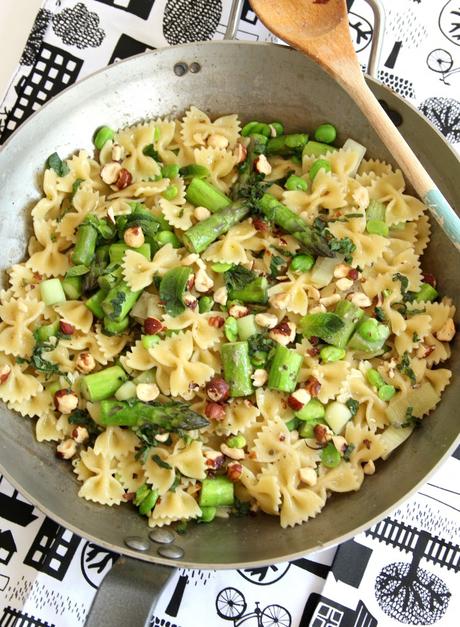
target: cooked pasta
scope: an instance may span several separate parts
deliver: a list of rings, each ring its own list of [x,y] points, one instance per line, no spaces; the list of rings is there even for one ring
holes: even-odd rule
[[[193,106],[180,120],[160,118],[115,131],[105,128],[95,134],[95,157],[82,150],[65,161],[55,154],[49,157],[42,182],[43,196],[32,210],[33,231],[26,260],[8,269],[9,286],[0,293],[0,400],[23,417],[36,418],[36,439],[55,443],[58,456],[71,462],[80,485],[79,496],[110,507],[131,501],[152,527],[197,520],[210,522],[217,512],[260,511],[280,518],[281,527],[294,526],[318,515],[331,493],[357,491],[378,460],[386,458],[438,404],[451,376],[450,369],[437,366],[449,358],[456,309],[449,298],[439,296],[433,277],[422,274],[420,258],[430,239],[430,225],[425,205],[407,192],[402,172],[377,159],[362,159],[365,149],[351,140],[341,147],[309,141],[306,134],[284,135],[281,124],[252,122],[243,127],[235,113],[213,119]]]

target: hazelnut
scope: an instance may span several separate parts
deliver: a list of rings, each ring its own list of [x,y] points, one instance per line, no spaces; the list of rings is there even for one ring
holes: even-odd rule
[[[66,460],[71,459],[76,453],[77,449],[76,442],[72,439],[66,439],[58,444],[56,450],[58,458],[59,457]]]
[[[150,335],[154,335],[162,331],[164,327],[162,323],[157,319],[153,317],[147,317],[144,322],[144,330],[145,334]]]
[[[208,318],[208,324],[213,327],[216,328],[220,328],[225,324],[225,320],[223,317],[219,316],[212,316]]]
[[[269,175],[272,171],[272,168],[266,156],[262,154],[255,159],[254,164],[256,171],[260,173],[265,175]]]
[[[241,464],[237,462],[232,462],[228,464],[227,469],[227,476],[231,481],[235,482],[239,480],[242,474],[242,472],[243,468]]]
[[[336,281],[336,285],[339,290],[342,291],[346,291],[350,289],[353,285],[353,281],[350,279],[345,277]]]
[[[244,317],[248,315],[249,314],[249,310],[246,306],[242,305],[237,305],[235,304],[230,307],[228,311],[228,314],[232,317],[236,318],[236,319]]]
[[[366,308],[367,307],[371,306],[372,302],[369,297],[365,294],[361,292],[357,292],[349,296],[349,299],[352,303],[358,307]]]
[[[245,161],[247,156],[247,147],[243,144],[238,142],[235,147],[234,154],[234,155],[236,159],[236,165],[241,163]]]
[[[68,389],[61,389],[56,392],[54,396],[54,403],[56,408],[60,413],[65,414],[69,414],[77,408],[79,400],[77,395],[72,390]]]
[[[259,326],[270,329],[274,328],[278,323],[278,319],[276,315],[267,313],[260,313],[255,315],[255,321]]]
[[[311,376],[310,376],[305,385],[306,390],[310,393],[311,397],[317,397],[319,393],[321,388],[321,384],[315,377]]]
[[[352,280],[355,281],[359,278],[359,271],[355,268],[350,268],[349,273],[348,271],[347,277]]]
[[[102,179],[107,185],[111,185],[115,183],[118,179],[119,174],[122,168],[120,164],[116,162],[109,162],[103,166],[100,172],[100,175]]]
[[[331,440],[333,433],[328,427],[322,424],[316,424],[314,428],[314,436],[317,442],[321,444],[325,444]]]
[[[454,322],[450,317],[443,325],[435,334],[436,338],[440,341],[448,342],[452,340],[456,331]]]
[[[364,474],[369,475],[373,475],[375,472],[375,465],[373,461],[374,460],[369,460],[363,467]]]
[[[140,383],[136,385],[136,395],[138,399],[144,402],[149,402],[154,400],[158,397],[160,392],[158,386],[154,383]]]
[[[253,380],[254,387],[260,387],[264,385],[267,381],[268,379],[268,372],[264,369],[256,369],[251,376],[252,382]]]
[[[141,228],[137,226],[127,228],[124,234],[123,238],[126,245],[132,248],[138,248],[144,244],[145,240],[144,234]]]
[[[72,438],[77,444],[81,444],[86,441],[89,437],[89,433],[87,429],[86,428],[81,426],[76,426],[73,430],[71,434]]]
[[[245,457],[245,453],[243,449],[239,448],[233,448],[224,443],[222,443],[220,447],[221,452],[227,457],[228,457],[235,460],[240,460],[244,458]]]
[[[66,335],[73,335],[75,332],[75,327],[71,324],[64,321],[60,321],[59,326],[61,332]]]
[[[252,223],[255,229],[260,232],[266,232],[269,230],[269,226],[267,222],[261,218],[259,217],[253,217],[252,219]]]
[[[228,384],[223,378],[219,377],[213,377],[206,385],[206,391],[208,398],[212,401],[217,402],[226,401],[229,397],[230,389]]]
[[[121,161],[123,153],[123,149],[121,145],[117,144],[113,144],[112,148],[111,155],[113,161],[117,162]]]
[[[87,373],[92,371],[96,367],[96,363],[94,358],[89,352],[85,351],[80,353],[79,354],[75,363],[77,370],[83,373]]]
[[[129,186],[132,182],[132,175],[126,168],[122,168],[119,172],[118,177],[116,181],[115,186],[120,190],[124,189]]]
[[[205,407],[205,414],[210,420],[219,421],[224,420],[226,413],[225,408],[222,404],[215,402],[208,402]]]
[[[298,470],[299,479],[304,483],[310,486],[314,486],[317,482],[317,474],[313,468],[302,468]]]
[[[196,207],[193,213],[194,217],[199,221],[205,220],[206,219],[211,216],[211,212],[206,208],[201,206],[197,206],[199,207]]]
[[[170,434],[166,432],[167,433],[156,434],[154,439],[161,443],[166,443],[170,436]]]
[[[9,377],[11,372],[11,368],[9,364],[4,364],[4,365],[0,367],[0,385],[4,383],[8,380]]]
[[[227,148],[229,144],[229,140],[224,136],[219,134],[212,134],[208,137],[207,142],[208,146],[214,148],[221,149],[225,149]]]
[[[341,296],[338,294],[333,294],[328,296],[322,297],[319,300],[320,304],[326,307],[330,306],[337,303],[340,299],[341,301]]]
[[[228,295],[227,288],[224,286],[217,289],[214,294],[214,301],[219,304],[224,305],[226,304],[228,297]]]
[[[204,455],[206,459],[206,466],[211,469],[215,470],[219,468],[224,464],[225,460],[223,454],[219,451],[212,450],[204,451]]]
[[[186,266],[190,266],[199,261],[199,255],[195,253],[191,253],[185,257],[181,260],[181,265]]]
[[[346,264],[341,263],[336,266],[333,273],[333,276],[338,279],[347,277],[350,270],[350,266]]]
[[[196,309],[198,305],[198,301],[196,297],[195,297],[191,294],[186,294],[183,299],[183,302],[186,307],[192,310]]]
[[[207,292],[214,286],[214,282],[211,277],[207,274],[205,270],[199,269],[195,276],[195,288],[197,292],[203,293]]]
[[[304,407],[311,399],[311,394],[304,388],[298,388],[288,397],[287,402],[290,408],[291,408],[295,411],[298,411]]]
[[[294,341],[296,333],[296,325],[292,322],[287,321],[283,321],[269,331],[269,337],[275,341],[285,346]]]

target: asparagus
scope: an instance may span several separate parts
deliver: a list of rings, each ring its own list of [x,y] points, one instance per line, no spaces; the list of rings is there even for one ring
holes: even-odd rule
[[[328,342],[329,343],[338,348],[344,349],[346,346],[357,325],[361,319],[364,313],[363,310],[347,300],[342,300],[337,303],[335,310],[335,314],[339,316],[344,323],[344,326],[335,333],[331,333]]]
[[[171,401],[164,403],[158,402],[146,403],[139,401],[125,401],[103,400],[100,404],[100,423],[107,426],[116,426],[139,427],[146,424],[154,425],[168,432],[172,431],[183,430],[189,431],[206,427],[210,423],[207,419],[193,410],[186,403]]]
[[[252,369],[249,354],[249,349],[247,341],[224,343],[221,348],[221,353],[225,380],[230,385],[230,396],[237,397],[247,396],[253,393],[253,388],[251,379]]]
[[[124,243],[120,242],[115,243],[110,245],[109,249],[110,261],[113,264],[118,264],[122,262],[125,254],[127,250],[133,250],[139,253],[144,256],[149,261],[151,257],[151,248],[149,243],[145,243],[137,248],[133,248],[128,246]]]
[[[251,177],[254,171],[254,163],[258,156],[265,153],[268,139],[264,135],[258,134],[251,135],[249,143],[247,147],[247,152],[246,159],[240,167],[239,176],[237,181],[233,187],[232,192],[232,196],[235,201],[241,195],[241,190],[250,183]]]
[[[295,351],[287,348],[279,343],[275,350],[269,372],[268,383],[269,389],[290,393],[294,391],[297,383],[297,379],[303,359],[301,355]]]
[[[230,205],[231,203],[231,199],[218,189],[206,181],[201,178],[194,177],[191,181],[187,189],[186,198],[189,202],[196,206],[201,206],[206,208],[213,213]]]
[[[308,338],[313,337],[318,337],[328,344],[332,344],[338,333],[339,333],[345,328],[345,323],[340,316],[334,313],[327,312],[323,313],[316,313],[308,314],[300,319],[300,330],[303,335]]]
[[[108,318],[115,322],[121,322],[127,315],[134,306],[143,290],[133,292],[125,281],[122,280],[112,288],[111,288],[102,303],[102,309]]]
[[[288,156],[297,153],[301,153],[308,140],[308,134],[288,134],[286,135],[282,135],[275,137],[269,139],[267,145],[267,155],[275,155]]]
[[[37,328],[34,332],[35,339],[39,342],[45,342],[51,338],[49,337],[56,337],[60,329],[60,324],[59,320],[47,325],[43,325]]]
[[[186,180],[194,178],[201,178],[199,179],[207,178],[210,174],[209,170],[204,166],[196,164],[191,164],[180,168],[180,173],[182,177]]]
[[[65,295],[71,300],[78,300],[83,292],[83,276],[76,276],[68,277],[66,276],[61,282]]]
[[[166,313],[174,317],[178,316],[185,310],[184,295],[189,279],[191,272],[191,267],[177,267],[167,271],[161,280],[159,290],[160,298],[165,307]]]
[[[102,304],[108,292],[106,289],[100,289],[98,291],[85,301],[85,305],[93,314],[95,316],[100,319],[104,318],[105,314],[102,308]]]
[[[292,235],[301,242],[303,250],[313,255],[327,257],[333,257],[334,255],[325,239],[317,233],[296,214],[277,200],[272,194],[265,193],[256,205],[268,219],[273,222]]]
[[[98,372],[84,376],[81,381],[81,392],[86,400],[93,402],[101,401],[105,399],[110,398],[127,379],[128,377],[125,371],[119,366],[113,366]]]
[[[107,317],[104,317],[103,323],[104,333],[108,335],[119,335],[123,333],[129,326],[129,317],[127,316],[118,322],[114,321]]]
[[[97,279],[97,283],[101,289],[103,289],[107,291],[114,287],[122,278],[122,267],[118,264],[111,264],[106,267],[101,275]]]
[[[234,288],[230,289],[229,294],[229,298],[232,300],[237,300],[248,303],[256,303],[265,304],[268,300],[268,280],[264,277],[258,277],[253,280],[240,289]]]
[[[308,141],[305,145],[303,149],[302,156],[321,156],[328,152],[333,152],[339,150],[333,146],[328,144],[315,141]]]
[[[81,265],[89,266],[95,254],[98,233],[95,227],[88,223],[82,223],[78,229],[76,244],[72,256],[72,262],[76,265]]]
[[[238,223],[250,213],[250,207],[245,206],[242,202],[237,202],[213,214],[208,218],[198,223],[186,231],[183,237],[183,241],[187,249],[191,252],[200,253],[207,249],[210,245],[222,235],[229,231],[230,228]]]

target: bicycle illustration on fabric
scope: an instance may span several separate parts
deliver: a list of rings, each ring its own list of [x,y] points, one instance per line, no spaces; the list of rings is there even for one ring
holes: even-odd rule
[[[255,602],[255,609],[251,612],[245,613],[247,609],[247,604],[244,596],[238,589],[231,587],[226,587],[218,593],[216,600],[216,606],[217,614],[223,619],[233,622],[234,627],[238,627],[241,625],[257,627],[291,627],[291,616],[287,609],[277,604],[268,605],[264,609],[260,609],[259,602]]]

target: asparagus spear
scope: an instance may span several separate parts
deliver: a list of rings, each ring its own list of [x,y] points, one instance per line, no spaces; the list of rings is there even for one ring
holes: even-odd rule
[[[206,181],[198,177],[193,177],[187,189],[186,198],[189,202],[196,206],[203,206],[213,213],[230,205],[231,203],[231,199],[218,189]]]
[[[232,300],[237,300],[248,303],[259,303],[264,304],[268,302],[268,280],[264,277],[258,277],[251,281],[240,289],[234,288],[229,290],[229,298]]]
[[[251,135],[249,143],[247,147],[247,155],[245,160],[240,167],[239,177],[232,190],[232,196],[235,201],[239,197],[242,189],[249,184],[250,178],[254,171],[254,163],[258,156],[265,153],[268,139],[264,135],[256,134]]]
[[[128,377],[125,371],[119,366],[113,366],[98,372],[84,376],[81,383],[81,391],[84,397],[92,402],[101,401],[105,399],[110,398],[127,379]]]
[[[235,397],[246,396],[252,394],[253,388],[251,379],[252,369],[249,354],[249,350],[247,341],[224,343],[221,349],[224,377],[230,387],[230,396]]]
[[[87,223],[83,223],[79,226],[78,230],[76,242],[74,250],[72,254],[72,264],[89,266],[95,254],[97,240],[98,238],[98,233],[96,229],[92,224]]]
[[[317,233],[301,218],[287,207],[282,204],[271,194],[265,193],[256,205],[268,219],[273,222],[292,235],[301,242],[303,250],[313,255],[327,257],[333,257],[334,255],[325,239]]]
[[[287,348],[279,343],[274,354],[269,373],[268,384],[269,389],[291,393],[295,390],[299,371],[302,364],[303,359],[301,355],[295,351]]]
[[[123,401],[103,400],[100,404],[100,418],[101,424],[109,426],[119,426],[136,427],[146,423],[160,427],[166,431],[189,430],[202,429],[210,423],[206,418],[194,411],[185,403],[174,401],[164,403],[158,402],[146,403],[139,401]]]
[[[134,306],[143,290],[133,292],[125,281],[121,280],[114,287],[110,289],[102,303],[102,308],[107,317],[114,322],[121,322],[127,315]]]
[[[183,237],[183,242],[188,250],[195,253],[200,253],[207,249],[213,242],[248,215],[250,211],[250,207],[245,206],[242,202],[237,202],[215,213],[208,218],[198,223],[186,231]]]

